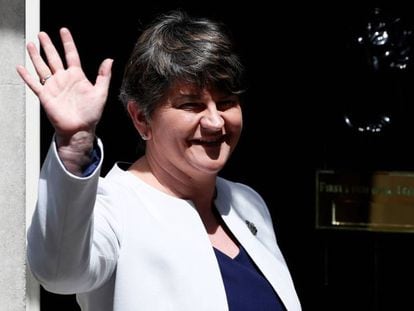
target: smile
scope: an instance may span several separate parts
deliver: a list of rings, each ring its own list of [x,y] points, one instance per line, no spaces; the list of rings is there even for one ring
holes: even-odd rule
[[[223,136],[211,138],[206,138],[196,139],[191,142],[194,144],[203,145],[214,146],[219,145],[223,142],[225,141],[226,135],[223,135]]]

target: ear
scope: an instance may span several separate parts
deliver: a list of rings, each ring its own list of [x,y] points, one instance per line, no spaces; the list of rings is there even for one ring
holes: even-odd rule
[[[136,129],[143,140],[147,140],[150,139],[150,129],[147,118],[146,117],[143,112],[135,101],[128,101],[127,108],[128,112],[133,123]]]

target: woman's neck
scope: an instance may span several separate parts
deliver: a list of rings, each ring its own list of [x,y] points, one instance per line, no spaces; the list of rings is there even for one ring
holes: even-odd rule
[[[216,175],[210,175],[208,176],[200,174],[196,176],[189,176],[177,170],[167,170],[158,165],[151,165],[146,156],[142,156],[128,169],[146,183],[163,192],[176,197],[192,201],[201,214],[210,210],[214,200],[215,194]]]
[[[222,252],[233,258],[238,254],[239,250],[238,242],[229,231],[223,222],[215,207],[214,202],[216,191],[215,185],[216,177],[207,178],[201,179],[176,177],[176,175],[170,174],[163,171],[152,169],[145,156],[138,160],[130,167],[130,171],[146,183],[163,192],[176,197],[192,201],[204,225],[212,246],[218,249]]]

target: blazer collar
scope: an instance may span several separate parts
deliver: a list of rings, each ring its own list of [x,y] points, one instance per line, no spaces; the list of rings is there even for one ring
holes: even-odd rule
[[[242,219],[233,205],[235,202],[230,198],[220,195],[220,189],[218,189],[218,194],[216,200],[216,206],[221,216],[228,227],[242,245],[277,293],[288,310],[300,311],[301,307],[288,268],[281,254],[279,258],[272,254],[256,237],[246,223],[246,219]],[[252,206],[245,206],[249,204],[247,200],[242,208],[251,209],[256,207]]]

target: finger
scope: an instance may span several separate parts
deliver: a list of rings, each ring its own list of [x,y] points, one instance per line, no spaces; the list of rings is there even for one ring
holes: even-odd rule
[[[33,78],[28,71],[24,66],[19,65],[16,68],[17,71],[20,76],[33,92],[37,95],[38,95],[41,90],[42,86],[40,82],[36,79]]]
[[[96,81],[96,86],[102,89],[107,90],[109,89],[109,87],[111,76],[111,70],[113,62],[113,59],[105,59],[101,64],[98,71],[98,75]]]
[[[40,32],[38,36],[41,45],[44,51],[47,58],[48,64],[51,71],[53,73],[60,69],[64,69],[63,63],[60,56],[50,38],[45,32]]]
[[[66,62],[68,67],[74,66],[77,67],[81,67],[81,65],[79,55],[74,41],[72,36],[70,32],[67,28],[61,28],[60,30],[60,34],[64,49],[65,53]]]
[[[50,69],[41,56],[37,48],[34,43],[30,42],[27,45],[27,49],[29,56],[36,71],[40,79],[50,75],[51,73]]]

